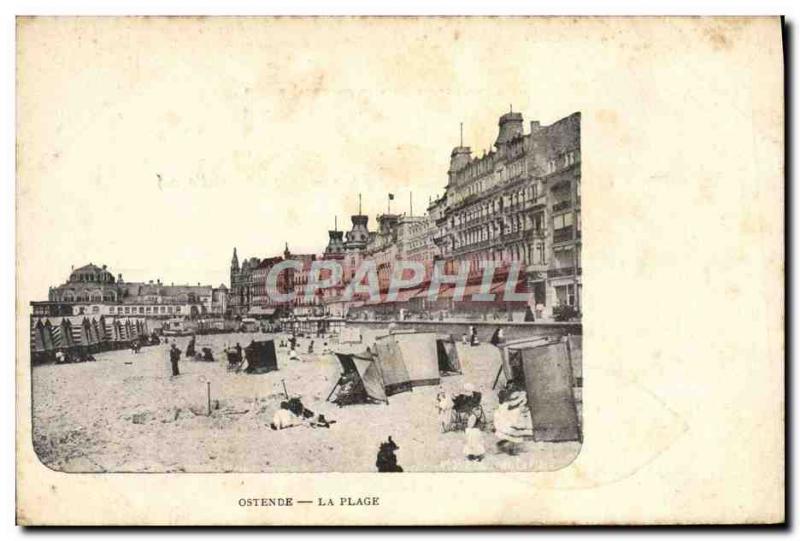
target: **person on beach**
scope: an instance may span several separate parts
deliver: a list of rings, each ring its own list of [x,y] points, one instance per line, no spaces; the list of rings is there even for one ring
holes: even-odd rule
[[[380,444],[378,453],[376,459],[376,467],[379,472],[403,472],[402,468],[399,464],[395,452],[399,447],[393,440],[391,436],[389,436],[388,441]]]
[[[181,350],[177,347],[175,343],[173,342],[170,349],[169,354],[173,376],[177,376],[180,375],[178,363],[181,354]]]
[[[483,442],[483,438],[481,430],[477,426],[477,416],[471,413],[467,422],[467,427],[465,431],[466,441],[464,449],[464,454],[468,460],[478,462],[482,461],[486,452]]]
[[[441,430],[442,432],[446,432],[450,428],[453,406],[453,399],[440,387],[436,400],[436,404]]]
[[[279,430],[299,425],[302,420],[289,410],[289,403],[286,401],[282,401],[278,409],[273,416],[273,420],[270,426],[274,430]]]
[[[518,454],[519,444],[523,443],[525,434],[531,434],[532,426],[532,421],[526,395],[523,391],[515,391],[510,394],[505,402],[500,403],[494,414],[494,421],[495,433],[498,439],[497,445],[498,451],[512,456]]]
[[[477,391],[474,385],[470,383],[466,383],[464,386],[464,392],[458,394],[453,397],[453,407],[458,411],[466,412],[471,411],[481,405],[482,395],[479,391]]]
[[[494,332],[490,340],[491,344],[497,347],[501,347],[502,343],[504,342],[504,338],[502,328],[498,327]]]
[[[474,326],[470,326],[469,330],[470,338],[470,345],[473,346],[479,345],[476,328]]]

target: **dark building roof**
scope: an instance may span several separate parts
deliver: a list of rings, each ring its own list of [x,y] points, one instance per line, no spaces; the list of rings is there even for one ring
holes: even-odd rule
[[[113,274],[107,270],[106,266],[99,267],[91,263],[90,263],[76,269],[72,270],[69,279],[70,282],[86,282],[109,283],[114,283],[115,280]]]

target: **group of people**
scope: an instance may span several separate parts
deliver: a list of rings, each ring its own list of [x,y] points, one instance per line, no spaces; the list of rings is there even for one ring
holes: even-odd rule
[[[467,333],[462,334],[462,343],[465,345],[476,346],[481,345],[477,335],[476,327],[471,325]],[[501,327],[497,327],[490,338],[490,343],[498,348],[503,343],[504,339],[503,331]]]
[[[299,344],[296,336],[293,332],[288,338],[288,342],[281,339],[278,345],[279,348],[284,348],[288,347],[289,350],[288,355],[289,360],[300,361],[301,359],[298,353]],[[315,354],[315,340],[311,339],[306,349],[306,354]],[[323,349],[323,353],[331,353],[326,340]]]
[[[464,428],[466,441],[464,448],[464,454],[468,460],[479,462],[484,458],[486,451],[483,441],[482,426],[485,421],[482,405],[482,394],[470,383],[466,383],[462,392],[451,396],[440,388],[436,398],[440,424],[443,433],[454,428],[458,429]]]
[[[465,443],[463,452],[468,461],[481,462],[487,453],[484,441],[483,428],[486,421],[481,403],[482,395],[469,383],[464,386],[463,392],[450,396],[441,387],[436,398],[436,405],[442,432],[463,428],[465,433]],[[512,381],[498,392],[499,404],[493,415],[494,433],[497,439],[497,451],[513,456],[518,453],[520,445],[532,432],[532,420],[525,391],[519,388],[517,384]]]
[[[56,364],[64,364],[84,362],[92,362],[96,360],[92,354],[87,351],[82,350],[75,353],[70,353],[66,348],[59,348],[55,354],[55,360]]]
[[[273,430],[280,430],[298,426],[307,426],[313,428],[328,428],[337,421],[328,421],[323,414],[317,415],[303,405],[299,397],[294,397],[281,402],[278,409],[273,416],[273,420],[270,426]]]

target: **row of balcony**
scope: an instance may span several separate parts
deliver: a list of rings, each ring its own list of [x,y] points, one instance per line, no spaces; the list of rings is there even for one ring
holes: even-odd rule
[[[516,203],[510,204],[497,211],[493,211],[485,215],[479,216],[475,218],[469,218],[460,223],[454,223],[453,227],[458,228],[458,227],[478,225],[492,221],[492,220],[501,219],[503,214],[514,212],[521,212],[544,206],[547,200],[543,195],[533,200],[529,200]]]
[[[452,254],[456,255],[471,252],[477,250],[494,246],[498,246],[521,241],[531,238],[544,238],[547,232],[542,228],[537,230],[520,230],[513,232],[501,234],[493,238],[483,240],[463,245],[455,249]]]
[[[566,242],[579,239],[581,238],[581,230],[574,231],[574,226],[569,226],[554,230],[553,235],[553,243],[557,243]]]
[[[564,268],[548,269],[547,274],[548,278],[555,278],[582,275],[582,267],[562,267]]]

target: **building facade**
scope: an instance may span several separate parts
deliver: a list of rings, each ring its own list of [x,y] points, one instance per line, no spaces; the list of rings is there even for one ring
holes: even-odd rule
[[[145,282],[125,282],[120,274],[115,278],[105,265],[99,267],[91,263],[72,271],[66,282],[49,290],[47,302],[32,302],[33,315],[104,315],[166,318],[179,316],[195,318],[224,312],[227,301],[227,289],[223,286],[216,291],[211,285],[165,285],[160,280]]]
[[[441,257],[450,263],[467,262],[472,273],[480,273],[483,262],[491,261],[506,265],[518,262],[524,271],[532,296],[530,304],[542,307],[548,316],[554,307],[568,305],[581,310],[580,224],[580,113],[575,113],[549,126],[542,126],[537,122],[530,122],[530,132],[525,133],[522,114],[510,112],[500,117],[498,134],[493,150],[477,158],[468,146],[455,147],[451,153],[448,182],[443,198],[431,206],[438,213],[434,241],[441,250]]]
[[[379,304],[361,294],[347,300],[343,299],[343,293],[365,261],[374,263],[382,296],[386,293],[399,260],[421,262],[426,272],[420,290],[430,282],[435,262],[443,261],[445,272],[455,274],[465,263],[468,269],[468,288],[477,288],[487,264],[501,268],[498,280],[504,280],[509,268],[519,267],[528,300],[523,304],[545,317],[552,316],[557,308],[568,307],[580,313],[582,305],[581,227],[580,114],[574,113],[550,125],[531,121],[527,130],[521,113],[510,111],[499,118],[497,136],[490,151],[477,156],[463,143],[452,149],[444,194],[430,202],[426,215],[417,217],[386,214],[377,217],[377,230],[369,231],[369,218],[359,210],[351,219],[352,227],[348,232],[329,231],[328,246],[318,259],[339,261],[343,270],[341,283],[324,289],[312,299],[306,299],[304,294],[316,256],[292,256],[286,247],[283,259],[298,258],[304,262],[301,271],[287,273],[284,285],[296,293],[292,308],[296,315],[347,314],[349,309]],[[229,300],[232,314],[245,315],[253,305],[264,305],[264,277],[279,258],[247,260],[240,266],[234,249]],[[504,310],[519,310],[519,304],[492,307],[459,300],[436,302],[425,300],[413,303],[414,296],[408,296],[406,309],[459,311]]]

